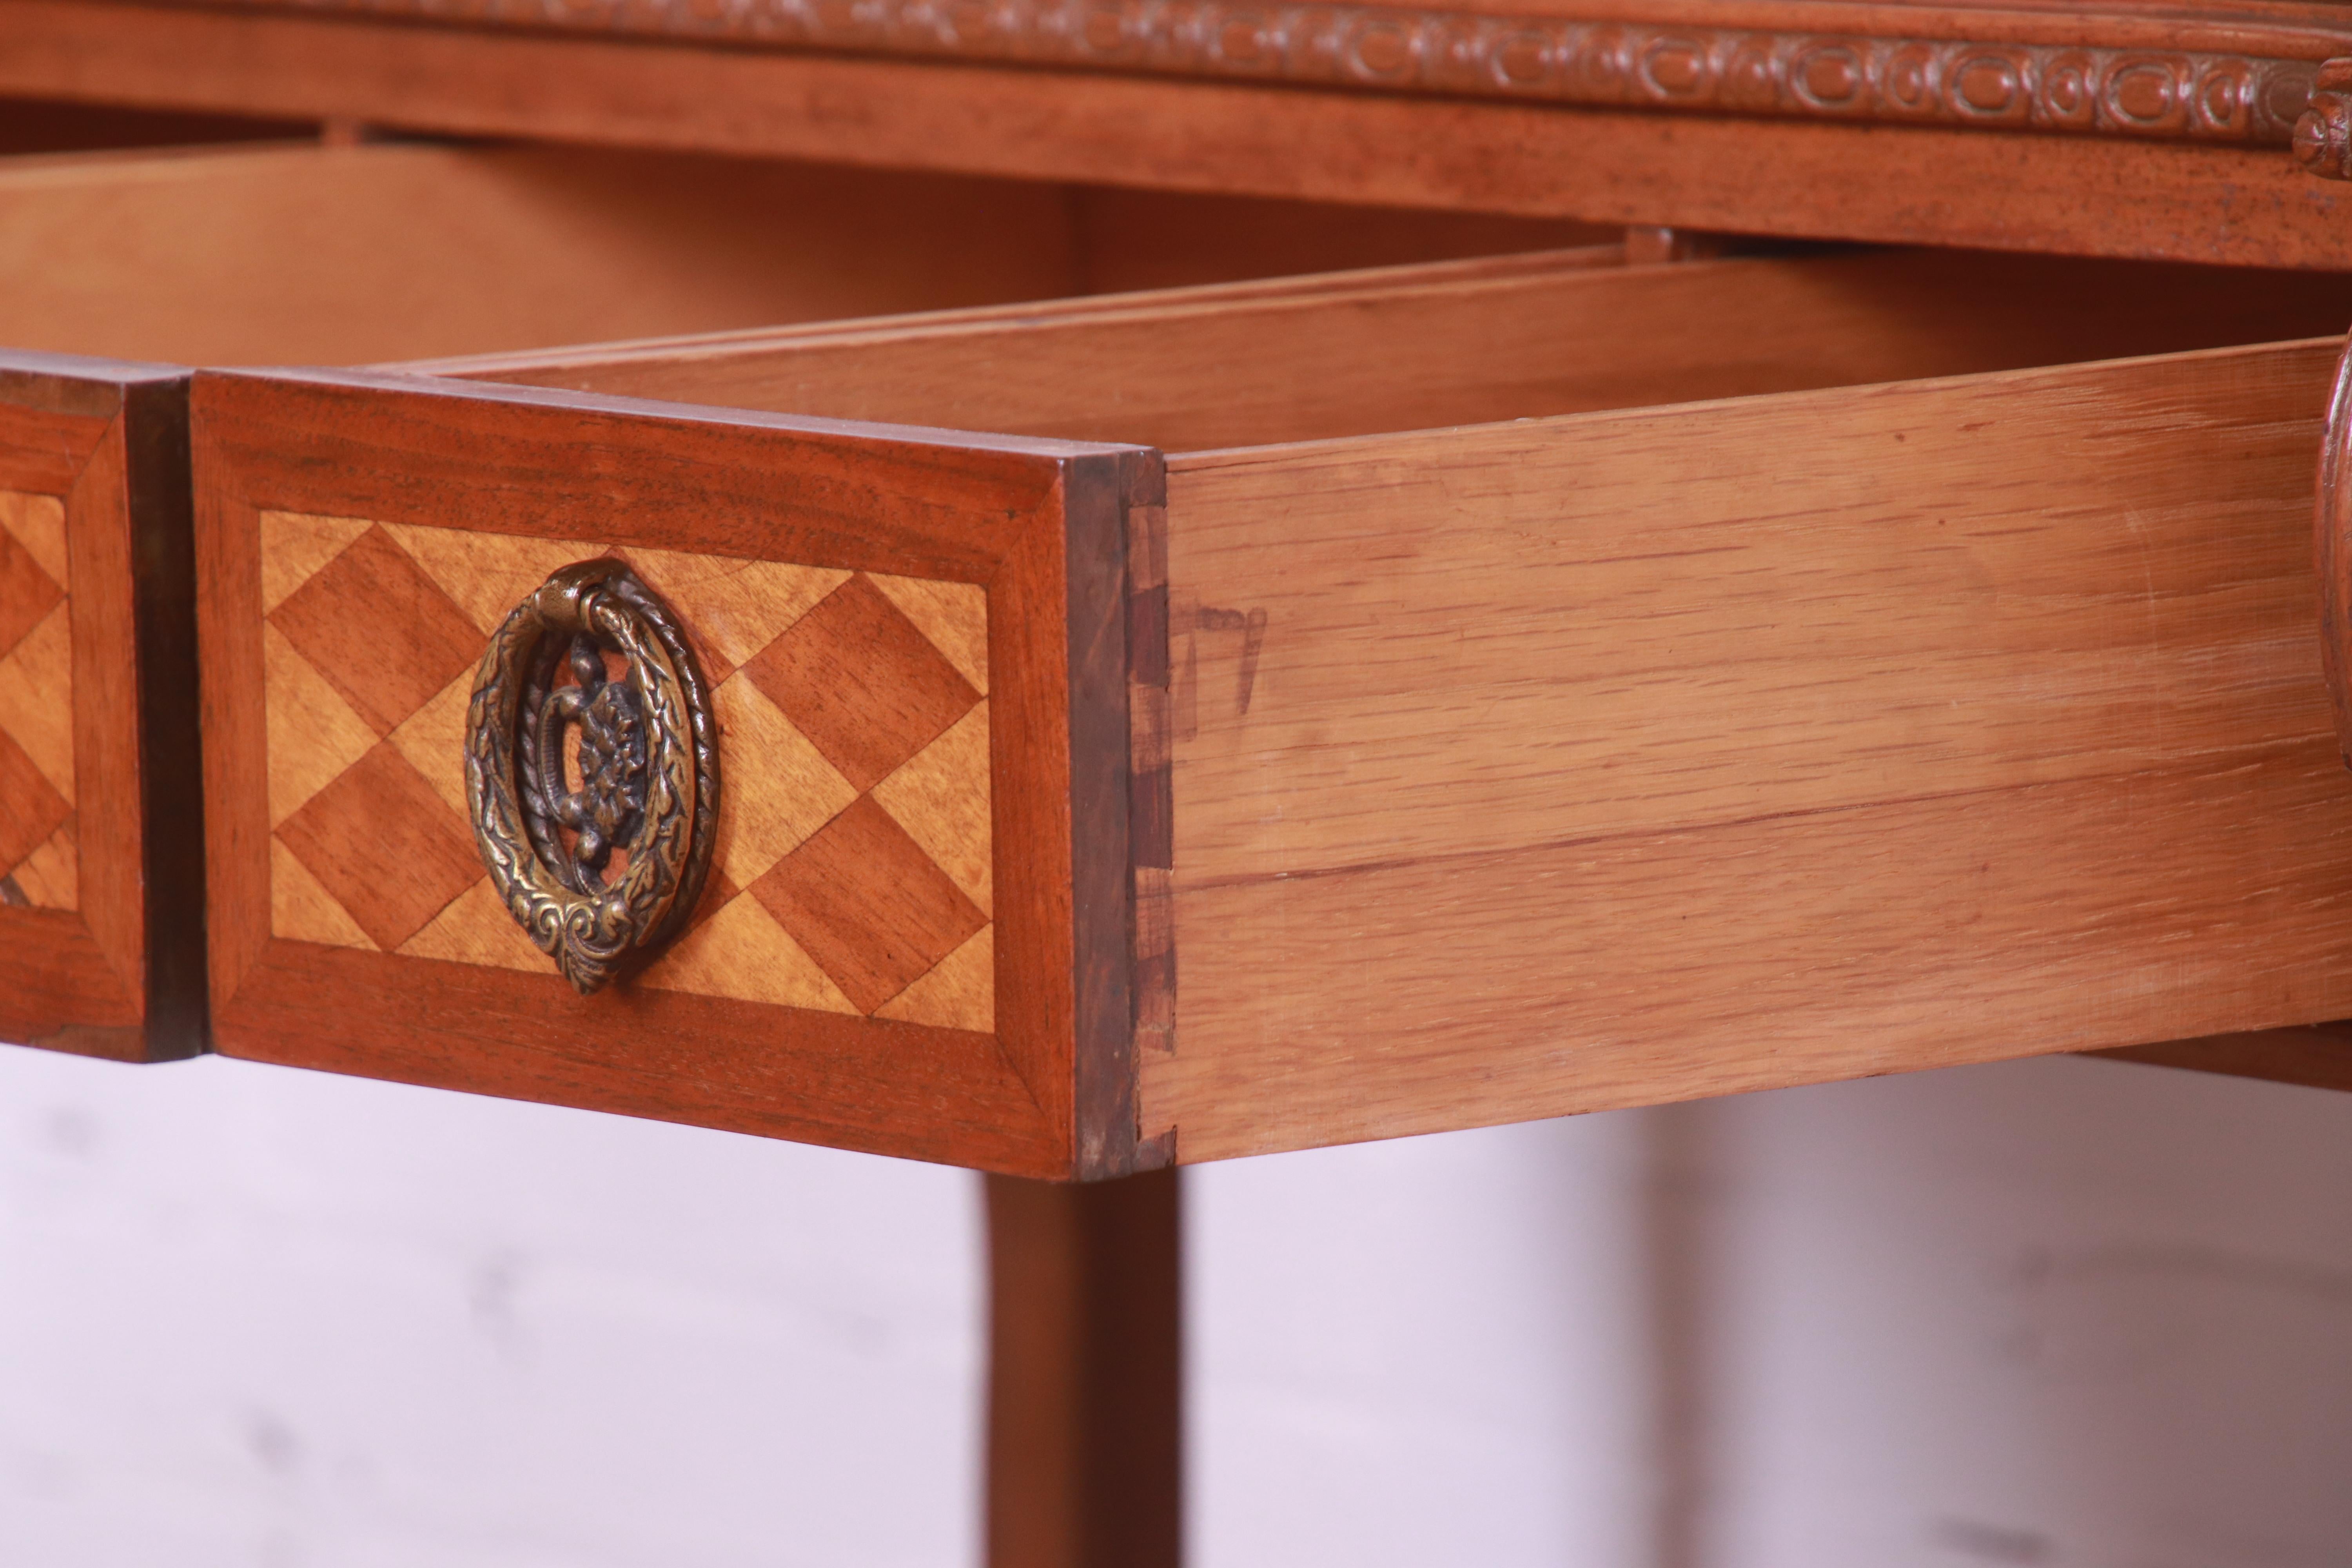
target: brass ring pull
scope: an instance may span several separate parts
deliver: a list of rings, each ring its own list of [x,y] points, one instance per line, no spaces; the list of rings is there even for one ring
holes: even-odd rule
[[[718,731],[708,686],[675,615],[622,561],[604,557],[559,569],[500,625],[478,667],[469,708],[466,753],[467,800],[477,842],[497,892],[517,921],[583,994],[593,993],[676,935],[699,900],[713,853],[719,802]],[[576,731],[579,787],[570,787],[566,741]],[[609,882],[606,876],[614,851],[625,852],[626,866]]]

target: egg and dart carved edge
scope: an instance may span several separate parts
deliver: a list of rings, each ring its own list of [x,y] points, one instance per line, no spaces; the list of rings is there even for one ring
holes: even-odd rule
[[[602,558],[564,566],[519,605],[498,628],[478,667],[468,711],[465,764],[469,815],[485,867],[507,910],[582,994],[592,994],[656,952],[684,928],[703,890],[714,850],[720,797],[718,726],[707,682],[675,613],[620,560]],[[581,730],[582,787],[566,789],[563,731]],[[627,867],[607,884],[603,870],[615,848],[626,849]],[[626,661],[625,676],[604,678],[607,652]],[[555,684],[566,666],[579,678],[573,686]]]
[[[2319,58],[2341,39],[2306,23],[2258,31],[2262,17],[2243,18],[2249,51],[2147,47],[2131,9],[2079,7],[2074,40],[2063,43],[2000,37],[1998,11],[1984,11],[1978,37],[1852,28],[1719,26],[1665,16],[1652,3],[1564,5],[1559,16],[1375,4],[1266,4],[1260,0],[182,0],[178,3],[678,41],[999,61],[1147,74],[1612,107],[2287,144],[2309,98]],[[1922,19],[1961,27],[1977,18],[1969,7],[1917,7]],[[2184,17],[2210,35],[2232,14]],[[1905,7],[1853,8],[1883,25]]]

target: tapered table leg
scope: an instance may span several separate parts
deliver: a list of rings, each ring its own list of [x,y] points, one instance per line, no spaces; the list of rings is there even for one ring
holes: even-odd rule
[[[1100,1184],[1066,1186],[998,1176],[986,1177],[991,1274],[987,1512],[987,1568],[1178,1568],[1181,1554],[1181,1346],[1179,1173],[1171,1169]]]

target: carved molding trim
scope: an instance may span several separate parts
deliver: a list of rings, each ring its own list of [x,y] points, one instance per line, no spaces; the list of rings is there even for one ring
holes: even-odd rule
[[[2317,61],[2242,55],[1509,17],[1366,5],[1263,5],[1214,0],[208,0],[244,8],[1033,64],[1585,105],[2118,134],[2284,146],[2313,88]]]
[[[2306,110],[2293,129],[2293,151],[2298,162],[2309,172],[2325,178],[2352,181],[2352,59],[2331,59],[2321,68]]]

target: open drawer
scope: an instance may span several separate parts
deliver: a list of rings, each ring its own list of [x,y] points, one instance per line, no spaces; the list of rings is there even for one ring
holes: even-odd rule
[[[226,1053],[1046,1175],[1078,1175],[2009,1056],[2294,1024],[2352,1014],[2352,786],[2336,757],[2313,637],[2307,519],[2328,370],[2347,313],[2335,281],[1961,255],[1886,254],[1381,279],[1358,287],[964,313],[362,373],[202,373],[194,392],[215,1036]],[[648,776],[662,783],[601,873],[558,819]],[[674,892],[583,995],[557,971],[621,930],[622,885]],[[581,741],[566,717],[625,689],[656,741]],[[624,597],[677,634],[625,633]]]
[[[1298,259],[1446,255],[1577,237],[1571,226],[1472,222],[1410,232],[1396,217],[1271,203],[1209,205],[983,180],[556,149],[275,145],[0,161],[0,1037],[131,1058],[184,1056],[204,1043],[201,834],[184,373],[168,363],[345,363],[1065,296],[1134,279],[1244,278]],[[1615,264],[1621,247],[1551,256],[1548,267]]]

